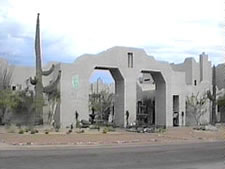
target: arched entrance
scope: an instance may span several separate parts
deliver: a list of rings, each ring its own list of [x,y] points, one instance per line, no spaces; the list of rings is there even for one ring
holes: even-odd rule
[[[153,114],[150,117],[155,119],[151,119],[154,124],[154,125],[158,126],[162,126],[164,127],[166,123],[166,84],[161,72],[156,70],[150,70],[144,69],[146,70],[141,70],[141,73],[146,74],[150,74],[154,81],[155,88],[154,93],[154,106],[155,106],[153,110],[154,110]]]
[[[114,116],[114,121],[117,126],[123,127],[124,125],[124,121],[125,103],[124,105],[125,99],[124,101],[125,97],[124,83],[124,79],[121,73],[118,68],[114,67],[101,66],[97,66],[93,69],[102,70],[108,70],[111,74],[115,82],[115,96],[114,100],[115,100],[114,104],[114,108],[113,112]]]

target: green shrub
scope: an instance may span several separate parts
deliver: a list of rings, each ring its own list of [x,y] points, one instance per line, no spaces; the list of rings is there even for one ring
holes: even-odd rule
[[[33,128],[30,132],[30,134],[35,134],[36,132]]]
[[[31,130],[29,128],[25,128],[25,132],[29,132]]]
[[[22,129],[20,129],[18,133],[20,134],[24,134],[24,130]]]
[[[16,133],[16,127],[14,126],[9,126],[8,131],[8,133]]]
[[[50,130],[49,129],[45,129],[44,132],[45,134],[49,134]]]
[[[115,132],[116,130],[116,129],[112,127],[108,127],[108,131],[111,132]]]
[[[82,130],[78,130],[78,131],[75,132],[79,134],[81,133],[84,133],[86,131]]]
[[[66,134],[68,134],[72,133],[72,129],[68,130]]]
[[[103,130],[103,134],[107,134],[107,132],[109,132],[108,128],[105,127]]]

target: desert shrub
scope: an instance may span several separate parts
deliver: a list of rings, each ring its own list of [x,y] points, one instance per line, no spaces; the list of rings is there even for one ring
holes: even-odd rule
[[[67,131],[66,134],[68,134],[72,133],[72,129],[71,129]]]
[[[36,132],[36,130],[32,129],[31,131],[30,129],[30,134],[35,134]]]
[[[28,132],[31,130],[29,128],[24,128],[26,129],[23,131]]]
[[[109,128],[108,126],[108,131],[111,132],[115,132],[117,130],[111,126]]]
[[[16,127],[12,125],[10,126],[9,126],[7,130],[8,130],[8,133],[16,133]]]
[[[20,129],[18,133],[19,134],[24,134],[24,130],[22,129]]]
[[[79,134],[81,133],[84,133],[86,131],[82,130],[78,130],[78,131],[75,132]]]
[[[47,129],[45,129],[44,133],[47,134],[49,134],[50,131]]]
[[[105,133],[109,132],[109,130],[106,126],[103,130],[103,134],[107,134]]]

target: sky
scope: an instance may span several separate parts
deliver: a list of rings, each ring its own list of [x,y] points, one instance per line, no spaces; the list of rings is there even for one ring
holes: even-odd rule
[[[76,58],[85,53],[96,54],[114,46],[124,46],[142,48],[150,55],[154,56],[156,60],[163,60],[172,63],[182,63],[186,57],[194,57],[198,62],[198,57],[203,51],[207,53],[213,64],[223,63],[225,54],[225,0],[219,0],[138,0],[0,0],[0,57],[7,58],[10,64],[25,65],[35,65],[34,45],[35,30],[37,13],[40,13],[40,20],[43,60],[44,64],[50,61],[58,61],[68,63],[74,62]]]

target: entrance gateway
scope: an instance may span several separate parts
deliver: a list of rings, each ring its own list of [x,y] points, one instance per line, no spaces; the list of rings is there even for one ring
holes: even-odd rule
[[[67,126],[74,122],[75,114],[74,116],[76,110],[79,114],[79,118],[88,120],[89,116],[88,104],[89,92],[89,79],[92,73],[95,69],[106,70],[108,69],[115,81],[115,106],[114,104],[115,122],[117,126],[126,127],[126,111],[129,111],[129,122],[133,122],[136,120],[137,106],[137,95],[136,90],[138,77],[140,73],[150,73],[155,82],[155,124],[158,126],[173,126],[173,95],[179,96],[179,106],[178,110],[185,113],[185,108],[184,95],[182,90],[185,85],[185,74],[182,72],[175,72],[168,63],[156,61],[153,57],[147,55],[142,49],[122,47],[114,47],[96,55],[83,55],[76,59],[74,63],[70,64],[66,64],[60,63],[60,69],[62,70],[60,86],[61,100],[58,123],[63,127]],[[175,83],[177,87],[173,87]]]

